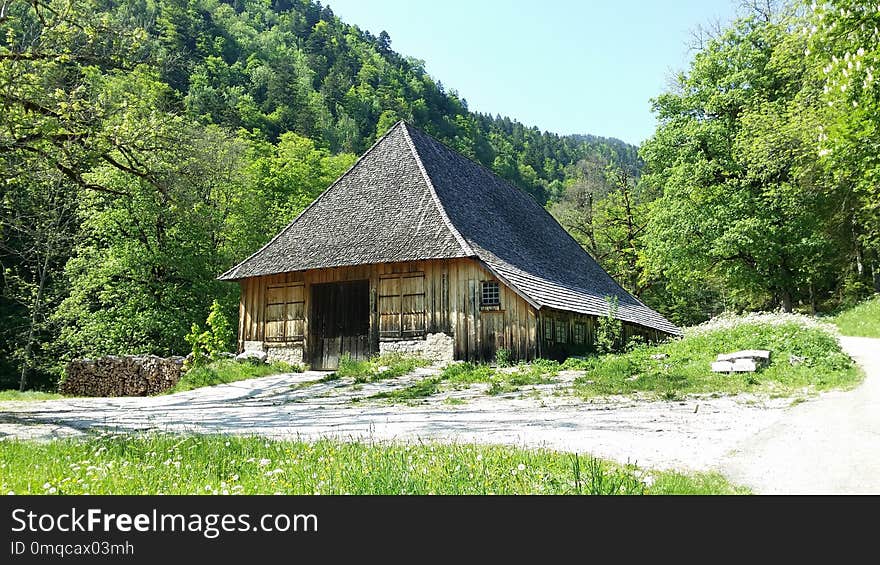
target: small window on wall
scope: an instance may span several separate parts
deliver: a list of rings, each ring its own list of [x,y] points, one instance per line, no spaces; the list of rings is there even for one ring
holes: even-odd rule
[[[565,321],[561,320],[557,320],[555,324],[555,341],[558,343],[568,343],[568,325]]]
[[[302,283],[287,285],[274,285],[267,287],[266,294],[265,325],[265,341],[291,341],[303,339],[304,331],[304,287]]]
[[[573,343],[581,345],[586,342],[586,325],[583,323],[575,323],[573,329]]]
[[[481,307],[496,307],[500,306],[500,290],[499,283],[495,281],[483,281],[481,284],[481,299],[480,303]]]
[[[543,332],[545,340],[550,342],[554,341],[553,324],[553,320],[549,318],[545,318],[544,321],[544,332]]]

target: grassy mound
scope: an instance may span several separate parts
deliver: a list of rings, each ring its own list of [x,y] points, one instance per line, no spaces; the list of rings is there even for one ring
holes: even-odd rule
[[[600,356],[580,363],[587,373],[575,380],[575,391],[582,396],[652,392],[669,399],[690,393],[723,393],[760,392],[783,396],[802,392],[852,387],[860,381],[862,373],[840,348],[833,328],[805,316],[778,314],[751,314],[742,317],[725,316],[688,330],[685,337],[655,346],[642,346],[624,354]],[[717,355],[744,349],[766,349],[772,352],[770,365],[756,373],[728,374],[711,373],[710,365]]]
[[[139,435],[98,437],[86,440],[57,440],[46,443],[10,440],[0,442],[0,489],[3,494],[317,494],[741,494],[747,491],[732,485],[718,474],[687,474],[649,471],[579,455],[543,450],[524,450],[510,447],[463,444],[380,444],[321,440],[315,443],[269,440],[253,437]]]

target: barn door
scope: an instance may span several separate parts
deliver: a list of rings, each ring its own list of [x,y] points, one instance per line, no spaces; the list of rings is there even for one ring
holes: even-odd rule
[[[312,307],[310,329],[311,347],[310,345],[311,367],[318,369],[334,369],[338,367],[339,357],[348,354],[354,359],[367,359],[370,355],[368,335],[369,331],[369,280],[311,285]]]

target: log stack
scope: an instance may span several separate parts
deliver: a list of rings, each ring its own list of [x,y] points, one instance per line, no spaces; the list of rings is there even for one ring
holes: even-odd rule
[[[95,359],[80,359],[69,362],[65,369],[65,378],[59,385],[59,391],[64,394],[80,396],[98,396],[105,397],[128,396],[143,396],[160,393],[173,387],[179,380],[182,372],[183,357],[166,358],[150,355],[139,356],[108,356]]]

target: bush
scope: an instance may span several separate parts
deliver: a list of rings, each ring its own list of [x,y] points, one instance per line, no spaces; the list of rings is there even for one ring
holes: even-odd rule
[[[207,328],[204,332],[195,322],[191,327],[191,332],[184,338],[191,346],[191,357],[187,362],[187,368],[202,366],[209,362],[219,361],[221,354],[229,350],[233,337],[231,326],[218,301],[214,300],[209,314],[206,321]]]
[[[618,297],[605,296],[609,307],[608,315],[598,318],[596,334],[596,349],[599,354],[615,352],[623,340],[623,324],[621,320],[617,318],[618,308]]]
[[[511,350],[506,348],[497,348],[495,356],[495,362],[498,367],[506,367],[510,366],[511,362]]]

